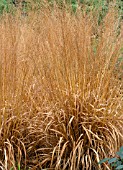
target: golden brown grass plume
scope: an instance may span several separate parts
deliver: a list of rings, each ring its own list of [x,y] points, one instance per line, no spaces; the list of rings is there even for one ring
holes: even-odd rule
[[[29,13],[27,17],[22,19],[18,16],[14,17],[10,15],[5,15],[0,22],[0,168],[4,170],[10,170],[13,166],[13,170],[23,169],[28,170],[37,170],[41,169],[54,170],[96,170],[101,168],[97,162],[105,157],[109,157],[115,153],[123,143],[123,110],[122,77],[120,81],[118,75],[120,71],[116,72],[118,59],[120,55],[120,50],[123,44],[122,32],[118,33],[119,22],[115,10],[111,8],[99,27],[96,21],[92,16],[84,14],[79,11],[74,15],[68,11],[57,8],[53,9],[47,7],[36,13]],[[105,163],[101,169],[110,169]]]

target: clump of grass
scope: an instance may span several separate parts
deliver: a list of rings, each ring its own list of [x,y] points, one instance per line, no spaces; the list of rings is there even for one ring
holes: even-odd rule
[[[122,44],[122,32],[117,35],[117,29],[119,25],[116,12],[112,7],[99,27],[96,21],[89,15],[83,14],[78,10],[75,16],[67,10],[61,10],[56,6],[54,10],[47,7],[38,13],[29,14],[28,18],[21,20],[18,16],[14,17],[7,15],[0,21],[0,85],[0,139],[0,161],[1,169],[7,170],[11,168],[18,169],[19,166],[22,169],[39,169],[43,168],[60,170],[71,169],[69,170],[90,169],[101,169],[100,165],[98,165],[99,160],[114,154],[122,144],[123,138],[122,128],[123,124],[123,117],[122,80],[118,80],[118,75],[115,70],[117,61],[119,57]],[[108,169],[108,165],[104,164],[103,169]]]

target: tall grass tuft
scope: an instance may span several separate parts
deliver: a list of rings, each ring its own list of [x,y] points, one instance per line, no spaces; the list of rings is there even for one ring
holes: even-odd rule
[[[95,170],[102,168],[98,165],[98,161],[115,153],[123,143],[123,108],[122,77],[119,81],[120,67],[121,63],[117,66],[117,62],[120,55],[120,50],[123,44],[122,32],[118,33],[119,21],[115,9],[111,8],[99,26],[97,20],[89,15],[83,14],[78,10],[74,16],[69,10],[60,9],[56,6],[53,10],[49,7],[43,8],[39,13],[29,13],[27,18],[22,19],[18,16],[14,17],[7,13],[0,22],[0,115],[0,168],[6,170],[12,169],[17,170],[19,166],[22,169],[38,169],[73,170]],[[104,164],[102,170],[109,169],[108,165]]]

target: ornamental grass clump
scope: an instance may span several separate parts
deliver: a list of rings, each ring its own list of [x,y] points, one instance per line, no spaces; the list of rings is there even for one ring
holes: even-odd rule
[[[120,50],[123,44],[122,31],[118,35],[119,21],[115,9],[111,8],[98,27],[98,20],[89,15],[83,14],[78,10],[74,16],[69,10],[60,9],[56,6],[53,10],[48,7],[44,8],[38,13],[29,12],[28,17],[22,20],[19,16],[13,17],[7,14],[0,22],[0,102],[0,168],[7,170],[12,168],[16,170],[19,168],[24,169],[32,169],[78,170],[82,169],[93,170],[101,169],[101,165],[98,164],[99,160],[114,154],[122,144],[123,140],[123,109],[122,78],[119,79],[120,69],[121,62],[117,68],[117,62],[120,55]],[[107,164],[103,164],[102,170],[109,169]]]

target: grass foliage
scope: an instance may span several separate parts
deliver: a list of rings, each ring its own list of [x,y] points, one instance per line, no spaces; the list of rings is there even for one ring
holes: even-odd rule
[[[120,55],[120,50],[123,44],[123,32],[117,33],[119,26],[119,21],[115,9],[111,8],[99,26],[98,21],[93,15],[82,14],[78,8],[75,16],[68,10],[60,10],[57,6],[53,9],[48,6],[37,13],[30,12],[27,18],[22,19],[18,16],[14,17],[6,13],[0,23],[0,115],[0,168],[6,170],[15,169],[33,169],[77,170],[92,170],[102,169],[98,162],[105,157],[109,157],[117,151],[122,144],[123,140],[123,113],[122,76],[120,68],[122,62],[117,66],[117,62]],[[107,164],[103,164],[102,170],[109,169]]]

